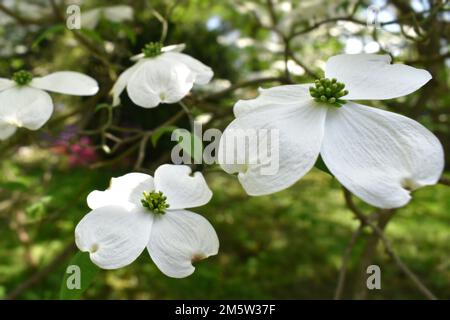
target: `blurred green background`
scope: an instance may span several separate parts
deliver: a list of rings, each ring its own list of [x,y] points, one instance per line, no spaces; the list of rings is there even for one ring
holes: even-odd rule
[[[0,77],[9,78],[16,70],[27,69],[38,75],[63,70],[81,71],[97,79],[101,87],[99,94],[91,98],[77,98],[52,94],[56,109],[51,121],[39,132],[21,130],[9,140],[0,142],[0,298],[39,299],[57,299],[65,269],[76,250],[72,248],[74,227],[88,211],[86,196],[91,190],[107,188],[110,178],[135,170],[152,173],[159,164],[170,161],[170,151],[174,144],[166,133],[155,144],[149,143],[142,163],[136,168],[138,139],[117,145],[102,129],[111,114],[113,126],[148,130],[157,127],[181,110],[178,105],[164,105],[148,111],[134,106],[126,95],[122,95],[123,105],[113,110],[97,107],[103,103],[112,103],[108,93],[117,75],[132,64],[128,59],[148,42],[160,40],[162,24],[154,15],[153,9],[168,20],[166,44],[186,43],[186,52],[213,68],[216,76],[211,84],[197,89],[185,100],[194,116],[208,118],[203,128],[224,128],[232,119],[232,106],[237,99],[255,97],[258,86],[268,87],[282,83],[306,83],[323,74],[324,63],[330,56],[340,53],[386,53],[392,55],[395,62],[403,62],[431,71],[433,80],[416,93],[399,99],[367,104],[397,112],[415,119],[436,133],[444,146],[448,158],[450,137],[449,44],[450,13],[447,1],[320,1],[233,1],[229,0],[155,1],[17,1],[3,1],[0,5]],[[358,223],[344,203],[340,185],[330,175],[316,169],[288,190],[264,197],[248,197],[235,178],[214,167],[197,166],[205,175],[214,194],[211,203],[194,211],[206,216],[217,231],[221,245],[219,254],[197,263],[194,275],[185,279],[169,279],[157,269],[146,252],[130,266],[114,271],[100,271],[82,299],[330,299],[334,294],[344,251]],[[417,190],[409,206],[398,210],[386,230],[396,252],[403,260],[440,299],[450,299],[450,187],[438,185]],[[369,291],[367,297],[373,299],[419,299],[423,297],[379,245],[374,263],[380,265],[382,273],[382,290]],[[124,4],[133,8],[133,19],[100,14],[96,28],[71,31],[65,27],[65,8],[72,3],[80,4],[82,13],[96,8]],[[353,250],[343,298],[352,298],[360,280],[360,262],[369,234],[368,229]],[[378,10],[379,29],[365,22],[373,10]],[[177,119],[176,126],[189,128],[188,117]],[[130,132],[115,131],[110,129],[123,140],[132,136]],[[238,90],[222,91],[236,83],[241,85]],[[367,213],[372,209],[361,202],[356,203]]]

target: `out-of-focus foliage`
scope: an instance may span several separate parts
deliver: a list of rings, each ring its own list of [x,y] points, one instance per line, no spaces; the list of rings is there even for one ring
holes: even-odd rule
[[[65,9],[69,2],[40,0],[0,2],[0,77],[9,78],[16,70],[27,69],[38,75],[60,70],[81,71],[97,79],[102,89],[95,97],[81,99],[53,94],[56,111],[49,123],[39,132],[21,130],[9,140],[0,142],[0,298],[57,299],[66,264],[75,251],[71,249],[74,227],[88,210],[85,199],[90,190],[107,188],[109,178],[135,170],[152,172],[159,164],[170,161],[170,150],[174,143],[163,128],[159,140],[147,143],[144,158],[137,162],[141,139],[136,132],[116,129],[154,130],[162,125],[189,128],[189,119],[184,114],[171,122],[172,117],[181,111],[179,105],[165,105],[149,110],[137,107],[123,93],[122,106],[112,109],[104,105],[112,102],[108,92],[119,74],[131,65],[130,56],[139,52],[146,43],[160,40],[163,26],[151,10],[168,18],[166,44],[186,43],[186,52],[213,68],[216,76],[211,84],[197,88],[185,100],[194,116],[213,115],[204,128],[224,128],[232,119],[232,106],[237,99],[254,97],[258,86],[266,87],[283,83],[307,83],[322,75],[325,62],[330,56],[340,53],[388,53],[394,60],[429,70],[434,78],[424,88],[404,98],[369,104],[406,115],[424,124],[439,137],[448,155],[450,146],[449,7],[446,1],[396,0],[389,1],[261,0],[257,1],[223,0],[139,0],[126,2],[134,11],[134,20],[115,22],[103,17],[95,29],[72,31],[65,27]],[[215,195],[210,204],[197,210],[208,218],[215,227],[221,242],[219,255],[200,262],[194,275],[182,280],[166,278],[144,255],[129,267],[114,271],[101,271],[83,298],[131,298],[142,299],[177,298],[331,298],[336,285],[342,254],[356,225],[343,201],[340,187],[330,176],[317,170],[288,190],[269,196],[252,198],[247,196],[233,176],[228,176],[215,167],[209,167],[204,172]],[[450,298],[450,215],[450,188],[436,185],[417,192],[411,204],[397,212],[387,229],[396,251],[440,298]],[[419,293],[381,250],[375,261],[382,269],[382,290],[368,293],[372,298],[421,298]],[[358,281],[358,263],[366,242],[360,241],[353,252],[345,295],[351,297],[354,283]],[[101,7],[125,4],[124,1],[86,0],[79,2],[82,12]],[[379,7],[379,29],[366,24],[370,5]],[[240,86],[234,90],[224,90],[234,83]],[[49,272],[41,272],[53,264]]]
[[[328,176],[316,170],[293,188],[271,196],[254,198],[247,197],[235,179],[220,172],[209,173],[208,181],[214,192],[213,202],[197,210],[211,221],[219,235],[221,242],[220,254],[198,263],[196,272],[187,279],[171,279],[164,276],[149,259],[146,252],[131,266],[115,271],[101,271],[83,298],[120,299],[141,299],[280,298],[331,298],[335,288],[342,253],[356,224],[343,202],[339,185]],[[84,200],[88,189],[106,187],[108,176],[122,172],[108,170],[97,172],[85,169],[76,169],[69,174],[63,170],[54,170],[49,183],[38,187],[41,183],[42,163],[38,162],[19,169],[27,176],[21,181],[34,190],[33,202],[49,194],[53,195],[41,214],[47,218],[43,221],[38,217],[27,216],[27,228],[33,244],[30,249],[18,240],[17,229],[3,216],[0,229],[4,239],[0,253],[0,278],[2,297],[37,271],[28,265],[28,256],[38,266],[44,266],[57,256],[72,239],[74,226],[88,210]],[[388,233],[401,256],[409,266],[423,278],[440,298],[449,298],[450,262],[447,253],[450,249],[448,226],[450,206],[447,200],[450,194],[448,188],[440,186],[419,191],[410,206],[401,210],[389,226]],[[420,295],[383,252],[376,260],[382,271],[382,291],[370,291],[370,298],[421,299]],[[19,298],[34,299],[56,299],[59,295],[59,288],[68,258],[36,285],[23,293]],[[350,275],[352,281],[357,277],[357,261],[363,249],[363,242],[356,247]],[[10,163],[3,166],[2,170],[18,170]],[[13,212],[21,212],[16,208]]]

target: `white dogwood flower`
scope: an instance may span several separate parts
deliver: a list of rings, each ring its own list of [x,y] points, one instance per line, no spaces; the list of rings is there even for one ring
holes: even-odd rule
[[[81,18],[81,24],[82,28],[89,29],[95,29],[102,18],[114,22],[121,22],[133,20],[134,12],[133,8],[129,6],[125,5],[117,5],[115,6],[111,6],[95,8],[82,13]]]
[[[115,269],[130,265],[146,247],[152,259],[163,273],[170,277],[181,278],[191,275],[195,269],[191,263],[216,254],[220,245],[215,231],[209,222],[201,216],[185,209],[204,205],[211,199],[212,193],[200,171],[193,174],[187,165],[167,165],[159,166],[155,173],[155,177],[140,173],[132,173],[112,179],[109,189],[102,191],[94,191],[89,194],[87,200],[88,205],[92,210],[80,221],[75,230],[76,244],[80,250],[89,252],[92,262],[104,269]]]
[[[179,101],[187,95],[195,84],[207,84],[213,76],[213,71],[207,66],[190,56],[179,52],[184,49],[184,45],[174,45],[166,47],[162,47],[160,43],[150,43],[144,48],[142,53],[131,58],[136,63],[121,74],[111,90],[113,97],[113,107],[120,104],[120,95],[126,87],[130,99],[137,105],[146,108],[152,108],[157,106],[161,103],[175,103]]]
[[[56,72],[42,77],[37,77],[33,78],[32,74],[26,71],[18,71],[13,75],[12,80],[0,78],[0,140],[7,139],[16,132],[17,128],[23,127],[32,130],[36,130],[42,127],[48,120],[53,112],[53,103],[51,98],[47,91],[79,96],[86,96],[95,95],[99,89],[97,81],[86,75],[77,72],[67,71]]]
[[[410,192],[420,187],[435,184],[443,172],[444,158],[442,145],[432,133],[417,122],[401,115],[355,103],[347,100],[389,99],[404,96],[417,90],[430,80],[431,76],[427,71],[400,64],[390,64],[391,60],[387,55],[358,54],[334,56],[327,61],[324,79],[318,80],[313,84],[301,85],[284,85],[261,91],[256,99],[238,101],[234,108],[235,119],[224,132],[219,146],[219,161],[224,162],[225,154],[246,152],[225,141],[232,139],[235,129],[275,129],[279,131],[279,144],[279,169],[276,175],[261,175],[260,168],[268,163],[239,164],[236,160],[232,163],[220,163],[227,173],[238,173],[238,178],[249,195],[265,195],[285,189],[303,177],[314,165],[320,154],[327,167],[340,183],[357,196],[371,205],[382,208],[401,207],[410,201]]]

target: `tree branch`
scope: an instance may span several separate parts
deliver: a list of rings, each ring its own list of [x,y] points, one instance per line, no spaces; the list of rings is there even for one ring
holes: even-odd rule
[[[1,3],[0,4],[0,11],[14,19],[19,23],[23,25],[39,25],[50,24],[56,21],[53,17],[47,17],[43,19],[34,19],[27,17],[23,16],[20,14],[10,9]]]
[[[345,201],[350,210],[351,210],[360,221],[366,225],[370,226],[373,231],[376,235],[382,242],[388,254],[394,261],[399,268],[411,281],[422,294],[427,298],[431,300],[436,300],[437,298],[422,282],[397,255],[393,249],[391,244],[381,228],[370,221],[370,219],[359,210],[354,203],[351,194],[347,189],[343,188]]]
[[[339,275],[338,282],[335,292],[334,299],[337,300],[341,299],[342,294],[345,286],[346,276],[348,264],[354,247],[364,228],[364,224],[360,223],[359,227],[355,230],[349,243],[344,252],[342,260],[342,265],[340,269]]]
[[[216,100],[221,98],[233,92],[238,89],[246,87],[255,86],[263,83],[270,82],[290,83],[290,81],[284,77],[267,77],[265,78],[261,78],[250,80],[240,82],[229,87],[221,91],[216,92],[199,98],[198,100],[203,101]]]

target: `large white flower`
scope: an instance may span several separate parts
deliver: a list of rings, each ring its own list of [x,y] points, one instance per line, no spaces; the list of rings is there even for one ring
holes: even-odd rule
[[[111,186],[105,191],[93,191],[88,195],[87,202],[92,211],[81,220],[75,229],[76,243],[80,250],[89,252],[91,260],[102,269],[116,269],[131,264],[146,247],[152,259],[161,271],[168,276],[178,278],[187,277],[195,271],[192,262],[217,254],[220,245],[215,231],[209,222],[201,216],[185,209],[204,205],[211,199],[212,193],[200,171],[193,174],[188,166],[180,165],[162,165],[155,172],[155,177],[140,173],[131,173],[111,180]]]
[[[53,112],[53,103],[51,97],[46,91],[50,91],[64,94],[80,96],[86,96],[95,95],[99,89],[97,81],[86,75],[77,72],[67,71],[63,71],[52,73],[46,76],[33,78],[30,72],[20,71],[14,74],[12,80],[0,78],[0,140],[7,139],[16,132],[17,128],[23,127],[32,130],[36,130],[42,127],[48,120]]]
[[[187,95],[195,84],[207,84],[213,76],[213,70],[199,61],[178,51],[182,51],[185,45],[174,45],[162,48],[159,43],[150,43],[143,49],[143,53],[130,58],[136,63],[121,74],[111,90],[113,97],[113,106],[120,105],[120,95],[126,87],[130,99],[137,105],[146,108],[152,108],[157,106],[161,103],[175,103],[179,101]]]
[[[234,108],[236,118],[226,129],[220,143],[219,159],[223,162],[227,154],[246,151],[225,141],[232,139],[236,129],[276,129],[279,133],[279,156],[274,158],[279,161],[279,169],[276,175],[261,175],[261,167],[267,163],[238,164],[238,161],[221,164],[224,170],[230,173],[238,173],[238,178],[249,195],[264,195],[285,189],[303,177],[314,165],[320,154],[331,173],[348,189],[369,204],[382,208],[393,208],[402,206],[409,202],[411,191],[423,186],[435,184],[441,175],[444,167],[444,158],[442,145],[432,133],[416,121],[400,115],[344,100],[388,99],[404,96],[418,89],[430,80],[431,76],[427,71],[400,64],[390,64],[390,57],[386,55],[359,54],[355,55],[340,55],[330,58],[326,64],[325,79],[318,80],[315,84],[281,86],[262,91],[256,99],[238,101]]]

